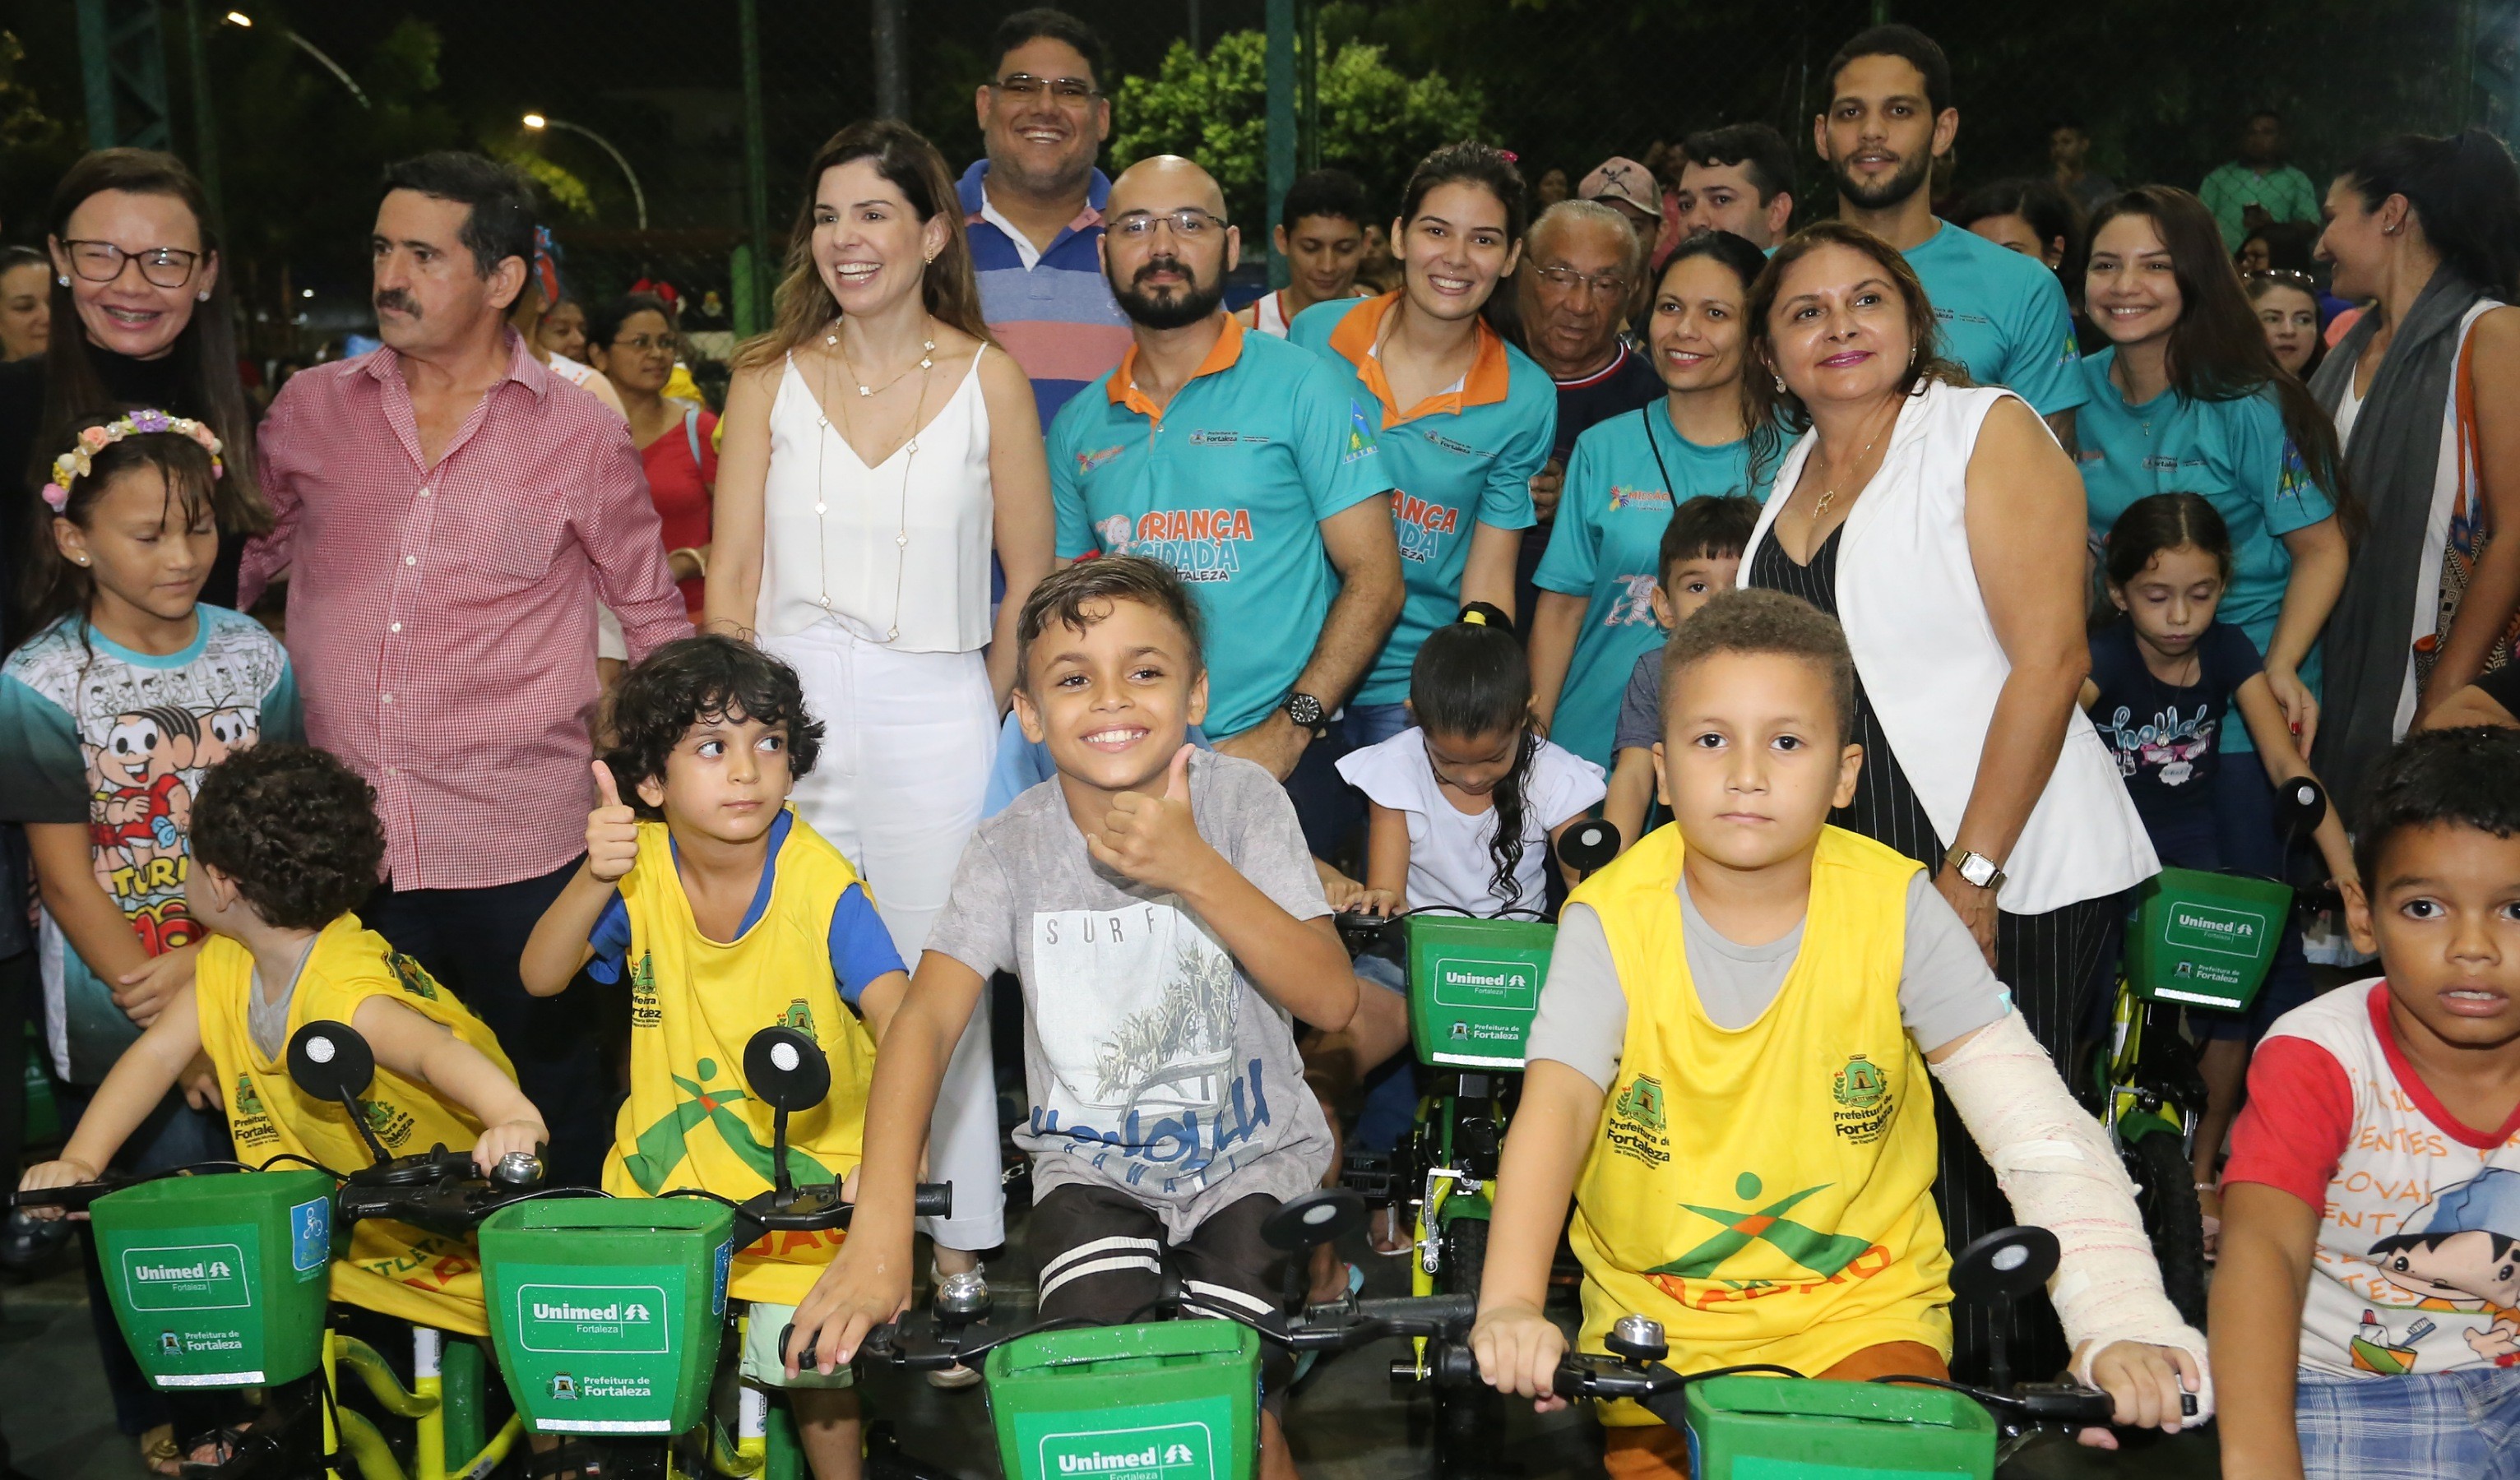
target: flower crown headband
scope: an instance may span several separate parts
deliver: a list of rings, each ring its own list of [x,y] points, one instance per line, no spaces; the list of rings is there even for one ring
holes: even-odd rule
[[[209,453],[213,481],[223,476],[222,442],[204,423],[193,419],[173,417],[158,409],[142,409],[103,425],[82,428],[72,449],[54,461],[52,480],[40,491],[45,502],[57,515],[66,509],[70,483],[90,473],[95,456],[112,444],[134,435],[174,433],[191,439]]]

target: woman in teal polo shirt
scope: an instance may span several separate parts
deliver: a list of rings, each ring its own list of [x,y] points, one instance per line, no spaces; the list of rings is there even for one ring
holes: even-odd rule
[[[1463,602],[1483,600],[1512,613],[1519,532],[1537,522],[1528,483],[1547,462],[1554,432],[1557,396],[1549,375],[1486,324],[1481,309],[1515,266],[1523,224],[1523,187],[1511,157],[1488,145],[1462,142],[1434,152],[1410,176],[1392,237],[1402,268],[1402,289],[1372,298],[1319,303],[1296,317],[1287,336],[1355,374],[1360,404],[1377,407],[1376,437],[1391,494],[1406,585],[1404,607],[1379,655],[1347,706],[1344,740],[1353,748],[1376,743],[1404,730],[1412,665],[1428,633],[1455,620]]]
[[[2339,461],[2333,426],[2301,384],[2275,365],[2209,211],[2184,190],[2154,185],[2126,193],[2103,207],[2093,223],[2086,285],[2087,314],[2113,343],[2081,361],[2091,394],[2078,416],[2077,431],[2092,535],[2098,542],[2137,499],[2160,492],[2194,492],[2216,507],[2231,534],[2234,567],[2218,616],[2246,633],[2261,651],[2270,685],[2308,752],[2318,724],[2316,644],[2345,579],[2349,548],[2339,509]],[[2228,752],[2253,749],[2244,726],[2226,726],[2220,747]]]
[[[1609,770],[1619,702],[1638,655],[1665,640],[1651,605],[1660,538],[1677,505],[1691,498],[1746,494],[1764,502],[1775,460],[1754,478],[1740,394],[1748,289],[1766,263],[1761,249],[1736,235],[1714,231],[1686,239],[1662,269],[1650,313],[1648,338],[1652,363],[1668,388],[1665,399],[1590,427],[1576,442],[1567,469],[1562,502],[1534,582],[1541,589],[1528,639],[1537,711],[1556,744]]]

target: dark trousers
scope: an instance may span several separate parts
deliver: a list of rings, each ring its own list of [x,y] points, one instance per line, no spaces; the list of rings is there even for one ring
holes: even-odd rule
[[[1997,933],[1997,975],[2008,986],[2027,1026],[2065,1076],[2072,1074],[2077,1032],[2124,920],[2125,896],[2112,895],[2035,916],[1999,915]],[[1957,1253],[1977,1237],[2018,1221],[1973,1139],[1946,1099],[1936,1097],[1941,1161],[1935,1193],[1950,1249]],[[2005,1333],[2014,1379],[2044,1380],[2062,1368],[2070,1356],[2052,1307],[2042,1295],[2015,1302]],[[1983,1380],[1997,1323],[1994,1310],[1983,1305],[1955,1305],[1953,1373],[1962,1380]]]
[[[601,995],[583,977],[559,996],[537,999],[525,992],[518,966],[532,929],[577,869],[575,861],[543,876],[472,889],[397,889],[389,879],[373,894],[360,918],[399,951],[414,958],[491,1028],[517,1070],[519,1086],[543,1116],[552,1136],[547,1174],[556,1185],[597,1187],[611,1137],[611,1120],[617,1098],[600,1054]]]

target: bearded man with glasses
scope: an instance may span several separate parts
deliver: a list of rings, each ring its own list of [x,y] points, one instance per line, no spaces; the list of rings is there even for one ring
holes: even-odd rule
[[[1078,19],[1049,7],[1016,12],[1000,22],[989,49],[996,66],[974,95],[987,157],[971,165],[958,184],[984,315],[992,334],[1030,378],[1045,427],[1072,395],[1116,365],[1130,343],[1128,323],[1104,282],[1098,254],[1111,184],[1094,161],[1111,127],[1110,105],[1099,82],[1108,71],[1108,52],[1099,35]]]

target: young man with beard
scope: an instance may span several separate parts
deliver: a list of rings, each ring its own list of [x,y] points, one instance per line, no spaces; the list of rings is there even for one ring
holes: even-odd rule
[[[1165,155],[1135,163],[1111,187],[1102,256],[1111,292],[1131,322],[1132,346],[1110,375],[1067,403],[1048,433],[1060,562],[1099,552],[1149,556],[1171,565],[1191,588],[1212,634],[1207,658],[1211,698],[1204,725],[1220,751],[1259,762],[1292,790],[1311,828],[1331,828],[1338,783],[1327,753],[1306,751],[1369,667],[1396,620],[1403,598],[1401,564],[1372,416],[1353,394],[1354,381],[1302,346],[1248,332],[1221,309],[1224,277],[1238,262],[1239,242],[1215,180],[1192,161]]]
[[[2056,276],[2037,260],[2007,250],[1935,217],[1927,189],[1935,160],[1953,149],[1960,117],[1951,102],[1951,67],[1940,45],[1912,26],[1886,23],[1852,38],[1826,66],[1831,101],[1814,122],[1815,149],[1836,178],[1839,218],[1871,232],[1902,251],[1922,282],[1938,320],[1939,353],[1962,367],[1978,384],[2009,387],[2038,410],[2070,453],[2074,450],[2074,411],[2086,398],[2070,307]]]
[[[1117,363],[1129,344],[1127,324],[1103,280],[1098,253],[1110,183],[1094,162],[1111,125],[1110,105],[1098,80],[1109,72],[1107,48],[1090,26],[1063,12],[1046,7],[1020,11],[1001,21],[990,46],[996,68],[974,95],[987,157],[971,165],[958,185],[985,319],[993,334],[1030,378],[1045,427],[1071,396]]]

